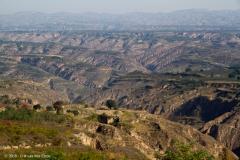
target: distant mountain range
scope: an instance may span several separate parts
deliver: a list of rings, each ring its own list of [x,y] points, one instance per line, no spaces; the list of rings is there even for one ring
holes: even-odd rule
[[[236,30],[240,29],[240,10],[208,11],[210,10],[195,10],[184,10],[166,13],[134,13],[118,14],[96,13],[51,13],[28,12],[22,12],[10,15],[0,15],[0,30],[17,30],[15,31],[24,30],[214,30],[225,29]]]

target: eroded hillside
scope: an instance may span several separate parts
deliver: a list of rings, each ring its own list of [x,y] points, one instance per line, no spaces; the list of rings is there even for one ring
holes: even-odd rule
[[[222,144],[211,137],[203,134],[190,126],[186,126],[166,120],[160,116],[141,111],[135,111],[122,109],[116,110],[111,110],[103,107],[98,109],[78,104],[73,105],[65,104],[61,102],[57,102],[50,106],[45,107],[40,105],[35,105],[21,100],[11,99],[6,96],[0,98],[1,103],[0,122],[1,126],[0,153],[6,155],[12,153],[20,159],[19,155],[42,155],[49,156],[48,158],[58,158],[71,160],[88,158],[93,160],[102,159],[128,159],[132,160],[160,159],[173,147],[177,144],[189,144],[192,151],[187,153],[183,152],[186,156],[192,152],[211,159],[226,160],[238,159],[235,155]],[[0,158],[10,158],[5,156]]]
[[[108,32],[87,31],[83,32],[0,32],[0,95],[8,95],[12,98],[32,99],[34,104],[42,103],[47,106],[58,100],[84,104],[97,107],[105,106],[106,102],[110,100],[115,103],[115,107],[140,110],[144,110],[171,120],[192,126],[204,133],[212,136],[239,155],[240,143],[236,140],[240,139],[239,128],[239,109],[240,69],[239,65],[240,59],[240,36],[238,32],[131,32]]]

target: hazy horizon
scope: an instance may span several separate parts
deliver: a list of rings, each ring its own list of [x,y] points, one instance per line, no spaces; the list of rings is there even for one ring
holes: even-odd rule
[[[5,15],[12,15],[20,13],[34,13],[51,14],[65,13],[74,14],[88,14],[86,13],[93,14],[101,14],[118,15],[130,14],[139,13],[153,14],[162,13],[172,13],[182,11],[200,11],[232,11],[240,11],[240,9],[220,9],[218,10],[202,8],[190,8],[188,9],[182,9],[170,11],[155,12],[147,11],[138,11],[120,12],[102,12],[86,11],[80,12],[62,11],[49,12],[43,11],[36,11],[32,10],[20,11],[9,13],[5,13],[1,14],[0,12],[0,15],[4,16]]]
[[[118,14],[136,12],[149,12],[147,13],[170,12],[188,9],[195,9],[218,10],[236,10],[240,9],[240,0],[228,0],[228,2],[225,0],[210,0],[212,1],[206,0],[199,1],[193,0],[170,0],[167,2],[164,0],[122,0],[120,1],[104,0],[99,1],[95,0],[88,0],[87,2],[82,0],[43,0],[39,1],[35,0],[0,0],[0,14],[11,14],[19,12],[33,12],[54,13],[59,12],[82,13],[90,12],[103,13],[107,13]]]

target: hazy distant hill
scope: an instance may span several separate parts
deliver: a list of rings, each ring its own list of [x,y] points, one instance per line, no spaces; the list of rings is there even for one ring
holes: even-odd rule
[[[217,29],[239,29],[240,21],[240,10],[230,11],[231,10],[221,11],[197,10],[183,10],[167,13],[135,13],[117,14],[95,13],[83,13],[79,14],[73,13],[55,13],[51,14],[32,12],[23,12],[10,15],[0,15],[0,29],[3,30],[156,30],[160,29],[164,30],[166,29],[181,30],[179,29],[190,30],[194,29],[203,30],[208,30],[212,28]]]

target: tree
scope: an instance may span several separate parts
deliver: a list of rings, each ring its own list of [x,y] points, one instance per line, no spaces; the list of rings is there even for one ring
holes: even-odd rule
[[[185,72],[191,72],[192,70],[192,69],[188,67],[188,68],[185,69]]]
[[[53,108],[57,111],[57,114],[62,114],[63,112],[63,108],[64,102],[62,101],[57,101],[53,104]]]
[[[233,73],[229,73],[228,77],[231,78],[235,78],[236,75]]]
[[[110,109],[116,109],[117,107],[117,105],[115,101],[113,100],[107,100],[105,105]]]
[[[33,106],[33,109],[36,110],[40,110],[42,108],[40,104],[37,104]]]

